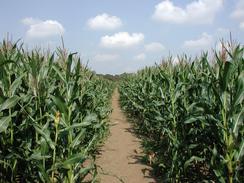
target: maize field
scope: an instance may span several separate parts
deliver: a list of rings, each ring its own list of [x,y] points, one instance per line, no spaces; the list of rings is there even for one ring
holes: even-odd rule
[[[120,84],[120,102],[124,110],[132,120],[133,125],[137,132],[143,140],[143,146],[145,153],[149,155],[150,162],[153,167],[156,174],[162,177],[163,182],[219,182],[223,183],[244,182],[244,127],[243,123],[244,113],[244,49],[242,46],[233,46],[230,45],[225,47],[221,53],[215,52],[213,60],[210,60],[206,52],[202,56],[193,60],[184,56],[179,58],[179,63],[175,64],[171,58],[153,67],[148,67],[136,73],[124,77]]]
[[[104,139],[108,131],[108,116],[111,112],[110,103],[110,99],[113,89],[113,84],[110,82],[97,76],[92,72],[81,64],[79,58],[74,54],[69,54],[60,47],[54,52],[47,50],[35,49],[32,51],[25,50],[22,45],[18,43],[14,44],[4,40],[0,45],[0,182],[81,182],[87,181],[87,177],[90,177],[92,183],[96,180],[97,169],[94,162],[95,154],[98,146]]]

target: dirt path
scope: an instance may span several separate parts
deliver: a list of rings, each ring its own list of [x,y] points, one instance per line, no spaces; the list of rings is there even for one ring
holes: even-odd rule
[[[112,103],[113,111],[110,117],[111,124],[110,131],[111,133],[101,150],[101,154],[98,156],[97,163],[102,169],[99,168],[99,178],[102,183],[119,183],[123,182],[128,183],[154,183],[156,182],[149,174],[150,167],[143,165],[140,161],[141,155],[140,143],[139,139],[135,137],[131,130],[131,125],[127,121],[125,115],[123,114],[119,105],[119,94],[116,89],[112,98]]]

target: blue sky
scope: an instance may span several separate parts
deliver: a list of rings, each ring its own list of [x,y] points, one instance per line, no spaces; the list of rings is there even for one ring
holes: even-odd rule
[[[12,36],[13,40],[21,39],[29,49],[35,46],[49,47],[53,49],[61,44],[60,35],[63,35],[66,49],[67,48],[72,52],[78,52],[82,59],[83,63],[88,63],[89,67],[99,73],[107,73],[116,74],[126,72],[132,72],[147,65],[152,65],[171,54],[174,57],[183,53],[195,56],[200,54],[204,50],[210,50],[217,47],[221,38],[228,39],[230,30],[234,39],[243,45],[244,41],[244,0],[153,0],[122,0],[72,0],[68,1],[60,0],[23,0],[19,1],[9,0],[2,0],[0,8],[0,39],[5,38],[7,32]]]

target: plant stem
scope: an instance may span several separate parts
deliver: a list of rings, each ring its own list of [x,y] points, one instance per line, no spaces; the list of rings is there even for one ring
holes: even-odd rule
[[[55,125],[55,146],[53,152],[53,158],[52,167],[54,167],[56,159],[56,149],[58,134],[58,125]],[[53,169],[52,174],[52,178],[51,176],[52,182],[54,182],[54,173],[55,173]]]

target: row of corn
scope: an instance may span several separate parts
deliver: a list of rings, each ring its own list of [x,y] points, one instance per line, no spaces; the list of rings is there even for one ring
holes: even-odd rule
[[[112,91],[112,87],[111,83],[98,77],[81,64],[80,59],[74,54],[67,54],[67,51],[62,48],[58,48],[56,52],[46,51],[39,49],[31,51],[24,50],[21,44],[13,44],[8,41],[3,41],[0,45],[0,182],[70,182],[95,181],[97,170],[94,160],[94,155],[98,145],[103,139],[107,133],[108,126],[107,123],[108,116],[111,111],[109,101]]]
[[[143,69],[137,73],[129,75],[121,81],[120,92],[121,96],[120,101],[123,108],[132,117],[134,126],[138,133],[143,138],[143,146],[150,162],[154,168],[154,173],[161,176],[164,182],[219,182],[223,183],[244,182],[244,127],[243,123],[244,115],[244,48],[241,46],[233,46],[230,43],[229,46],[224,46],[221,53],[215,52],[214,59],[209,59],[208,55],[204,54],[199,58],[192,60],[185,56],[178,58],[179,62],[175,64],[171,58],[159,65]]]

